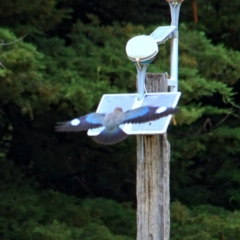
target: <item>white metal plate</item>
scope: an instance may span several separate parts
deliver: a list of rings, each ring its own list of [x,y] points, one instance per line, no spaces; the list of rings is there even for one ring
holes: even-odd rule
[[[152,33],[149,35],[152,36],[155,40],[158,44],[159,44],[163,42],[164,42],[169,35],[176,29],[176,26],[172,25],[171,26],[167,26],[159,27]]]
[[[155,106],[162,107],[160,106],[171,107],[176,107],[180,97],[181,93],[179,92],[166,92],[162,93],[146,93],[141,101],[137,101],[138,95],[137,93],[133,94],[107,94],[103,95],[96,112],[101,113],[108,113],[113,112],[116,107],[121,107],[125,111],[133,109],[142,106]],[[140,124],[129,124],[119,125],[128,135],[135,134],[162,134],[166,132],[171,119],[171,115],[154,121]],[[92,129],[87,132],[89,136],[95,136],[99,134],[103,129],[103,127],[100,128]]]

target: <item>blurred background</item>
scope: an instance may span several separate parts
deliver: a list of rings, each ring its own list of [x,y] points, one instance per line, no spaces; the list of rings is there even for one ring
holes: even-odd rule
[[[63,240],[67,239],[102,240],[128,240],[135,239],[136,175],[136,140],[133,135],[123,142],[112,146],[97,145],[85,132],[77,133],[54,133],[56,122],[68,120],[96,110],[102,95],[106,93],[117,93],[136,92],[136,68],[127,58],[125,48],[127,41],[134,36],[144,34],[148,35],[160,26],[170,25],[171,21],[169,5],[163,0],[96,1],[70,0],[10,0],[1,2],[0,17],[0,117],[0,238],[6,240]],[[179,51],[179,89],[182,93],[179,105],[181,113],[175,116],[175,121],[169,126],[168,136],[171,146],[171,240],[240,239],[240,105],[240,65],[240,2],[236,0],[231,1],[221,0],[204,1],[200,0],[185,0],[181,6],[179,32],[180,36]],[[148,68],[148,72],[169,72],[170,58],[170,46],[169,41],[160,46],[157,58]]]

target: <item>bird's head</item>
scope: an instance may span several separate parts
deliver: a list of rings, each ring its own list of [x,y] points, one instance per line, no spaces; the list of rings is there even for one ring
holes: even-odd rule
[[[116,108],[115,108],[114,112],[123,112],[122,108],[118,107]]]

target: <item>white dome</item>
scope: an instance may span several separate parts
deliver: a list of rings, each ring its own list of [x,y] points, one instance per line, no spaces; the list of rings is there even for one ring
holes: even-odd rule
[[[158,46],[154,38],[150,36],[145,35],[142,35],[134,37],[127,42],[126,49],[127,56],[131,59],[139,59],[140,61],[149,60],[155,56],[158,52]]]

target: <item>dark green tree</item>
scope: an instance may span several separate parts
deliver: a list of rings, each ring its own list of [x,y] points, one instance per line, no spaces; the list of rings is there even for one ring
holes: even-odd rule
[[[135,146],[134,137],[116,146],[108,147],[96,145],[85,133],[75,134],[54,134],[54,128],[56,121],[63,121],[95,110],[103,93],[135,92],[136,71],[133,65],[126,57],[125,46],[128,39],[139,34],[150,34],[158,25],[145,26],[157,21],[158,12],[150,11],[162,4],[151,1],[142,5],[140,11],[149,12],[149,20],[141,26],[126,23],[114,23],[114,17],[117,13],[113,11],[104,18],[104,12],[117,6],[120,13],[128,6],[127,14],[119,16],[118,20],[138,23],[142,21],[142,15],[137,19],[129,13],[131,8],[139,10],[136,6],[140,6],[139,2],[102,4],[98,17],[90,14],[95,12],[100,3],[93,1],[86,3],[86,8],[78,12],[82,2],[68,1],[53,1],[43,4],[39,2],[31,3],[17,1],[15,5],[10,2],[3,3],[2,8],[6,10],[0,17],[2,26],[6,28],[1,30],[0,35],[3,42],[12,42],[18,38],[9,29],[16,32],[19,37],[31,32],[24,40],[1,48],[0,60],[5,67],[0,69],[0,109],[1,153],[7,153],[8,159],[12,159],[18,165],[22,166],[27,174],[36,176],[43,186],[56,189],[79,196],[105,196],[123,200],[135,198]],[[192,12],[186,11],[193,6],[184,2],[181,10],[182,16],[188,23],[180,27],[180,90],[182,94],[180,105],[182,112],[175,118],[176,125],[169,128],[169,136],[172,146],[172,199],[176,198],[188,204],[210,203],[234,208],[239,206],[238,151],[239,83],[239,53],[217,44],[226,40],[214,40],[215,46],[207,37],[214,32],[214,24],[218,22],[216,15],[209,20],[200,17],[203,12],[202,7],[206,6],[216,11],[216,1],[203,4],[198,0],[199,23],[192,24]],[[154,63],[149,66],[149,72],[165,72],[169,70],[169,43],[160,46],[160,53]],[[168,17],[163,16],[162,22],[169,18],[169,10],[165,1]],[[237,1],[232,1],[233,10],[237,9],[238,5]],[[227,9],[223,9],[222,12],[227,19]],[[191,189],[200,189],[197,194]],[[201,33],[192,29],[202,29]],[[233,46],[229,41],[228,47]]]
[[[73,240],[77,239],[92,240],[130,240],[135,239],[136,229],[136,223],[135,211],[128,202],[118,203],[111,200],[99,198],[82,200],[53,191],[40,190],[38,184],[32,179],[27,181],[24,177],[11,163],[0,157],[0,162],[1,166],[0,171],[0,191],[1,197],[0,206],[1,210],[0,221],[0,237],[4,240],[29,240],[33,239],[42,240]],[[178,202],[171,203],[171,240],[178,240],[186,239],[190,240],[213,239],[220,240],[224,239],[229,240],[239,238],[239,211],[230,212],[218,207],[203,205],[190,208]]]

